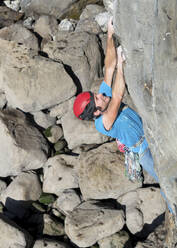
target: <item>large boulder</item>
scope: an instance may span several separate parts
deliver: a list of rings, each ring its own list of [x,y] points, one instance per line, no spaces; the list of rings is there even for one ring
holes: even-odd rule
[[[82,204],[76,208],[66,217],[65,222],[65,229],[66,233],[73,242],[80,247],[88,247],[92,245],[102,238],[109,236],[121,230],[125,222],[124,215],[122,210],[114,209],[108,206],[102,206],[99,202],[93,201],[95,202],[86,202]]]
[[[116,34],[120,36],[124,52],[126,57],[125,76],[129,91],[136,106],[143,120],[146,137],[149,143],[154,159],[161,186],[164,190],[167,197],[175,213],[175,209],[177,205],[177,200],[175,196],[177,195],[177,187],[176,183],[177,177],[177,141],[176,137],[177,113],[177,90],[176,77],[177,67],[176,38],[177,32],[176,28],[177,18],[176,14],[177,10],[176,0],[172,0],[170,3],[164,0],[160,1],[148,0],[150,1],[132,0],[117,0],[114,10],[114,21]]]
[[[4,204],[5,205],[8,198],[10,198],[19,201],[34,201],[38,200],[38,199],[41,194],[41,185],[39,181],[38,176],[34,173],[30,173],[32,172],[25,173],[23,172],[12,181],[5,190],[1,193],[0,198],[1,200]]]
[[[24,13],[20,13],[13,10],[5,6],[0,6],[0,28],[8,26],[16,22],[22,18],[23,14]]]
[[[78,177],[76,171],[74,167],[77,159],[76,157],[63,154],[49,158],[48,160],[44,166],[44,176],[43,187],[43,191],[47,193],[53,193],[57,195],[58,195],[66,189],[74,188],[78,188],[79,187],[78,182]]]
[[[63,62],[67,71],[71,76],[77,87],[78,92],[85,90],[90,90],[91,85],[93,80],[98,77],[102,76],[102,57],[100,51],[99,45],[99,41],[96,35],[85,32],[65,32],[59,31],[55,37],[55,41],[50,41],[46,43],[44,41],[43,45],[43,52],[47,54],[50,58],[56,61]]]
[[[28,246],[33,244],[31,242],[32,238],[26,232],[26,234],[16,226],[13,222],[9,222],[8,219],[3,217],[3,215],[1,215],[0,220],[0,233],[1,231],[0,240],[0,244],[1,248],[13,247],[14,248],[23,248],[30,247]],[[28,240],[28,242],[26,241]],[[28,239],[27,238],[28,236]]]
[[[62,242],[52,240],[48,239],[49,240],[45,239],[39,239],[41,240],[36,240],[34,244],[33,248],[46,248],[44,247],[51,248],[69,248],[71,247],[66,244]]]
[[[43,14],[47,15],[54,16],[58,19],[61,19],[66,16],[70,16],[70,18],[74,17],[72,18],[78,19],[82,11],[82,10],[87,4],[102,3],[102,0],[79,0],[81,1],[75,0],[64,0],[66,1],[60,0],[49,0],[51,1],[45,0],[21,0],[21,1],[20,5],[22,9],[27,15],[31,15],[34,13],[36,13],[40,15]]]
[[[24,114],[18,110],[9,109],[0,111],[0,141],[1,139],[0,146],[1,153],[0,160],[0,176],[4,177],[12,175],[18,175],[22,171],[24,171],[41,168],[47,159],[48,151],[48,145],[42,134],[33,126],[30,123],[26,118]]]
[[[123,194],[142,186],[142,182],[131,182],[125,175],[124,156],[119,152],[115,141],[114,143],[107,143],[98,147],[97,149],[91,150],[87,152],[82,152],[79,159],[78,165],[79,185],[84,199],[98,199],[117,198]]]
[[[38,40],[35,35],[26,28],[21,24],[14,24],[7,27],[6,27],[0,30],[0,39],[2,39],[10,41],[15,41],[18,43],[19,43],[23,44],[29,48],[36,50],[40,49],[39,48],[38,44]]]
[[[155,223],[155,221],[158,217],[164,213],[166,208],[166,204],[160,192],[160,188],[150,187],[148,188],[142,188],[138,189],[135,191],[129,192],[121,196],[117,199],[118,202],[125,206],[126,206],[126,224],[131,233],[134,234],[139,232],[143,229],[144,225]],[[151,227],[153,230],[153,225]]]
[[[76,87],[73,82],[73,81],[66,71],[61,63],[52,61],[51,60],[41,56],[38,56],[34,50],[31,50],[20,44],[14,42],[10,42],[5,40],[0,40],[0,88],[4,90],[9,106],[13,106],[14,108],[18,108],[26,112],[33,112],[48,108],[48,107],[56,105],[58,103],[65,101],[75,95],[76,91]]]

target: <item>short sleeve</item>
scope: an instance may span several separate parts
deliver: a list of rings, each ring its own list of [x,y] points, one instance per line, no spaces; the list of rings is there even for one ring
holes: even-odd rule
[[[103,81],[100,86],[99,91],[99,93],[105,94],[107,96],[112,97],[112,88],[105,83],[105,81]]]

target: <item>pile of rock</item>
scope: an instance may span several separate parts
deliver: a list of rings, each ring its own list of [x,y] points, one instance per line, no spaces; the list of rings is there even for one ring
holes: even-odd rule
[[[0,246],[4,248],[9,247],[19,248],[26,247],[42,248],[46,246],[50,248],[89,247],[111,248],[112,244],[116,247],[132,247],[130,235],[146,237],[148,232],[154,229],[165,210],[165,204],[158,189],[153,181],[145,176],[145,181],[152,186],[144,188],[144,184],[130,181],[124,175],[124,156],[118,152],[116,144],[96,131],[92,122],[80,121],[73,116],[72,107],[76,95],[83,90],[97,90],[102,79],[106,39],[106,24],[112,10],[112,1],[104,1],[104,5],[99,1],[65,1],[59,0],[51,1],[18,0],[16,1],[3,1],[10,9],[5,6],[0,6],[0,11],[7,14],[1,22],[0,38],[0,154],[0,192],[1,210],[0,227],[1,231]],[[131,100],[126,94],[125,101],[132,104]],[[4,21],[7,15],[9,15],[8,21]]]

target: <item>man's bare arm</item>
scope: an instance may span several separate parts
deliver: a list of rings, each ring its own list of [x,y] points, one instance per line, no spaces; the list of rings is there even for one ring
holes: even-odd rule
[[[112,22],[112,18],[111,17],[108,23],[107,43],[106,49],[105,66],[105,72],[104,81],[111,87],[113,76],[114,71],[116,66],[116,51],[113,38],[114,30]]]
[[[122,55],[122,50],[120,46],[117,50],[118,60],[117,66],[117,70],[115,80],[112,91],[112,97],[107,110],[104,112],[103,117],[103,124],[106,130],[110,130],[116,118],[121,104],[125,89],[125,83],[123,71],[123,65],[124,59]]]

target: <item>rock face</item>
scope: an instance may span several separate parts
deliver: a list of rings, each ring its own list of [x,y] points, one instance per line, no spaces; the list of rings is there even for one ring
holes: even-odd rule
[[[21,112],[17,110],[2,110],[0,113],[0,141],[1,139],[0,148],[1,152],[0,161],[1,166],[0,167],[0,175],[4,177],[11,175],[18,175],[21,171],[34,169],[41,168],[46,161],[47,160],[48,146],[46,141],[39,131],[34,127],[26,120],[25,115]]]
[[[177,176],[177,141],[176,136],[177,114],[177,100],[176,96],[177,92],[176,80],[177,64],[176,36],[177,34],[176,26],[177,18],[176,14],[177,10],[176,0],[172,0],[170,3],[164,0],[160,1],[147,1],[135,0],[131,1],[125,0],[117,0],[115,5],[114,14],[116,33],[121,37],[121,41],[126,57],[125,78],[132,98],[139,112],[143,119],[145,132],[147,138],[153,155],[161,186],[164,190],[171,205],[174,211],[177,204],[176,196],[177,192],[177,186],[176,182]]]

